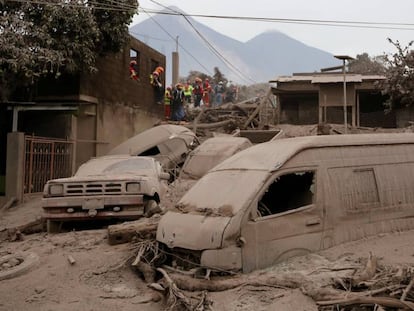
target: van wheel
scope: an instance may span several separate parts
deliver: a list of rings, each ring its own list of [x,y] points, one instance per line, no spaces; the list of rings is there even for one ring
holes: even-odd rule
[[[62,223],[63,222],[57,221],[47,220],[46,223],[46,228],[48,233],[59,233],[61,229]]]
[[[162,211],[157,202],[156,200],[150,199],[151,200],[147,200],[144,206],[144,216],[146,217],[150,217],[153,215]]]

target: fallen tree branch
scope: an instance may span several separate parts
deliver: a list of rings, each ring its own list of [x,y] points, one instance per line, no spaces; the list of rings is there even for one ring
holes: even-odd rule
[[[414,310],[414,303],[411,302],[401,301],[397,299],[388,297],[354,297],[347,299],[332,300],[324,301],[317,301],[316,303],[321,306],[327,306],[331,305],[344,306],[364,304],[376,305],[375,304],[385,307],[406,309],[410,310]]]
[[[414,284],[414,278],[412,278],[410,282],[406,288],[404,290],[400,299],[401,301],[405,301],[405,300],[407,296],[407,295],[412,288]]]

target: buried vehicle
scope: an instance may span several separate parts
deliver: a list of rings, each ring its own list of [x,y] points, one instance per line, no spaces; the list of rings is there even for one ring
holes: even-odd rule
[[[167,196],[170,200],[169,205],[173,205],[187,191],[205,174],[213,167],[240,151],[252,146],[252,144],[249,139],[242,137],[235,137],[228,135],[209,138],[202,142],[199,146],[189,153],[180,171],[179,178],[174,181],[169,187]]]
[[[120,219],[131,220],[136,219],[144,215],[148,216],[159,209],[159,203],[167,188],[167,181],[170,177],[169,173],[164,172],[160,163],[153,158],[124,155],[117,155],[113,156],[105,156],[92,159],[81,165],[73,177],[50,180],[45,184],[42,201],[43,217],[47,222],[47,228],[48,232],[58,231],[62,222],[75,220],[80,221],[103,219]]]
[[[173,266],[191,269],[199,266],[209,269],[246,272],[267,267],[291,257],[327,248],[345,242],[380,233],[414,228],[414,134],[364,134],[298,137],[282,139],[253,146],[234,155],[209,171],[184,195],[175,207],[162,216],[157,231],[157,240],[171,255],[170,259]]]
[[[198,139],[194,132],[183,126],[177,125],[168,124],[164,125],[159,125],[148,129],[132,137],[114,148],[107,155],[126,154],[140,156],[151,156],[158,160],[167,171],[171,173],[171,177],[175,177],[178,173],[179,169],[184,162],[189,152],[199,145]]]
[[[235,137],[228,135],[224,136],[219,136],[206,139],[202,144],[190,152],[180,172],[180,179],[192,179],[196,180],[200,178],[209,170],[226,159],[240,151],[245,149],[253,145],[249,139],[242,137]]]

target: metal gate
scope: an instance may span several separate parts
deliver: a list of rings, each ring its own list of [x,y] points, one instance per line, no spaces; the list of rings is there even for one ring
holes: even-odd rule
[[[72,175],[72,165],[74,145],[72,141],[54,139],[32,136],[25,136],[25,155],[24,178],[24,194],[37,193],[42,192],[44,185],[48,180],[63,177],[68,177]]]

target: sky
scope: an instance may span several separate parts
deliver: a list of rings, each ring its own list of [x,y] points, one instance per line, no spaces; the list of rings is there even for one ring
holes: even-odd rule
[[[196,17],[194,19],[225,35],[238,40],[244,42],[265,31],[276,30],[308,45],[336,55],[348,55],[354,57],[359,54],[368,53],[371,57],[396,52],[395,48],[386,38],[390,38],[394,41],[399,41],[404,48],[410,41],[414,40],[414,0],[311,0],[259,0],[253,1],[231,0],[139,0],[140,13],[135,16],[131,26],[148,18],[148,14],[141,10],[163,10],[163,6],[176,6],[188,14],[192,14],[251,17],[304,20],[305,23],[292,23],[253,21]],[[309,25],[308,20],[317,20],[332,25],[331,21],[367,22],[376,23],[368,26],[378,28],[365,28],[366,24],[353,24],[354,27],[344,27],[324,25]],[[403,30],[390,28],[404,28]],[[172,35],[174,30],[169,30]]]

